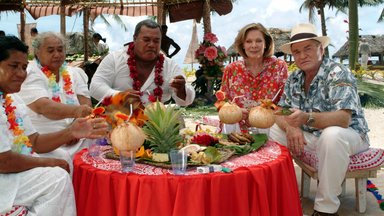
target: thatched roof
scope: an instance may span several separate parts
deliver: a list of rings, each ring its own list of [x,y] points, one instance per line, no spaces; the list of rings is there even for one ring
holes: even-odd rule
[[[282,52],[280,48],[283,44],[288,43],[290,40],[290,30],[285,29],[273,28],[269,28],[268,30],[269,32],[272,36],[274,40],[275,46],[275,56],[276,54],[276,53],[280,53]],[[228,53],[229,56],[235,56],[238,54],[233,44],[228,48],[227,54]]]
[[[184,20],[193,19],[200,20],[202,17],[204,1],[200,0],[25,0],[25,5],[22,0],[0,0],[0,12],[7,11],[12,11],[19,12],[25,9],[31,14],[34,19],[45,16],[60,14],[60,5],[65,5],[65,13],[68,17],[80,11],[84,7],[89,7],[91,16],[94,18],[100,14],[115,14],[131,16],[158,16],[157,12],[158,7],[162,7],[169,12],[170,22],[176,22]],[[214,11],[220,15],[224,15],[230,13],[232,10],[232,4],[231,0],[210,0],[211,11]]]
[[[384,53],[384,35],[361,35],[360,38],[365,38],[369,45],[370,47],[372,57],[373,56],[383,55]],[[349,54],[349,44],[347,40],[345,43],[333,56],[335,59],[335,57],[340,58],[347,58]]]

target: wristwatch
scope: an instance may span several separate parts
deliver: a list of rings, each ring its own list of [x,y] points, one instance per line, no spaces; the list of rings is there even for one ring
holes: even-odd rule
[[[310,112],[309,115],[308,119],[306,123],[307,126],[311,126],[315,121],[315,119],[312,112]]]

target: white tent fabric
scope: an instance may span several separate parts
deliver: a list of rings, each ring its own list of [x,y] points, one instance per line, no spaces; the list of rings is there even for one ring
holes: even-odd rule
[[[198,49],[199,45],[196,26],[196,22],[197,21],[193,20],[193,26],[191,42],[190,41],[189,47],[186,53],[186,55],[184,59],[184,64],[189,64],[198,63],[197,59],[195,59],[195,51]]]

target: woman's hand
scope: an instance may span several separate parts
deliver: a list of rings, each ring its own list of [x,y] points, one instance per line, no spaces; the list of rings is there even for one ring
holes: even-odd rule
[[[66,161],[62,159],[52,158],[44,158],[40,157],[42,158],[38,158],[44,160],[44,162],[46,165],[46,167],[55,167],[57,166],[65,170],[69,173],[70,173],[70,170],[69,165]]]
[[[105,137],[107,133],[108,128],[108,124],[106,123],[105,119],[101,118],[96,118],[92,119],[86,118],[79,118],[74,121],[70,127],[71,134],[76,138],[78,139],[83,138],[96,139]]]
[[[92,114],[92,108],[87,105],[78,105],[75,110],[75,113],[74,118],[80,118],[85,117],[91,114]]]

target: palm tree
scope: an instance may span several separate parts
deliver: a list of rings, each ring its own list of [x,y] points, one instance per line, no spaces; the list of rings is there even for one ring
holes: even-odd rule
[[[327,36],[326,27],[326,21],[324,11],[325,6],[328,6],[330,8],[336,8],[337,10],[345,13],[346,9],[349,9],[349,49],[350,54],[348,59],[357,59],[357,55],[358,45],[357,41],[358,37],[358,14],[357,7],[368,6],[376,6],[384,2],[384,0],[305,0],[299,9],[300,13],[304,8],[309,10],[309,21],[313,23],[316,12],[320,15],[321,21],[321,27],[323,36]],[[350,67],[354,69],[356,60],[350,61]],[[325,54],[328,58],[329,52],[327,47],[325,50]],[[384,16],[384,8],[382,14],[379,19],[383,20]],[[350,6],[352,4],[356,5],[356,8]]]
[[[358,4],[357,0],[348,0],[349,10],[349,40],[348,38],[349,46],[349,67],[353,70],[355,69],[357,57],[358,55],[358,34],[359,36],[358,27]]]
[[[304,9],[305,9],[309,10],[309,22],[314,23],[315,21],[316,14],[320,14],[321,26],[322,34],[323,36],[327,36],[327,32],[325,14],[324,9],[328,4],[329,8],[339,8],[340,6],[340,1],[338,0],[305,0],[301,6],[300,7],[299,12],[300,12]],[[329,51],[327,46],[325,49],[325,56],[329,58]]]
[[[347,1],[341,1],[342,3],[342,8],[348,8],[349,12],[348,11],[349,19],[349,66],[353,71],[356,67],[356,63],[358,58],[358,40],[359,36],[358,15],[358,6],[362,7],[365,6],[376,6],[383,3],[384,1],[382,0],[349,0]]]
[[[379,18],[377,22],[383,22],[384,20],[384,7]]]

